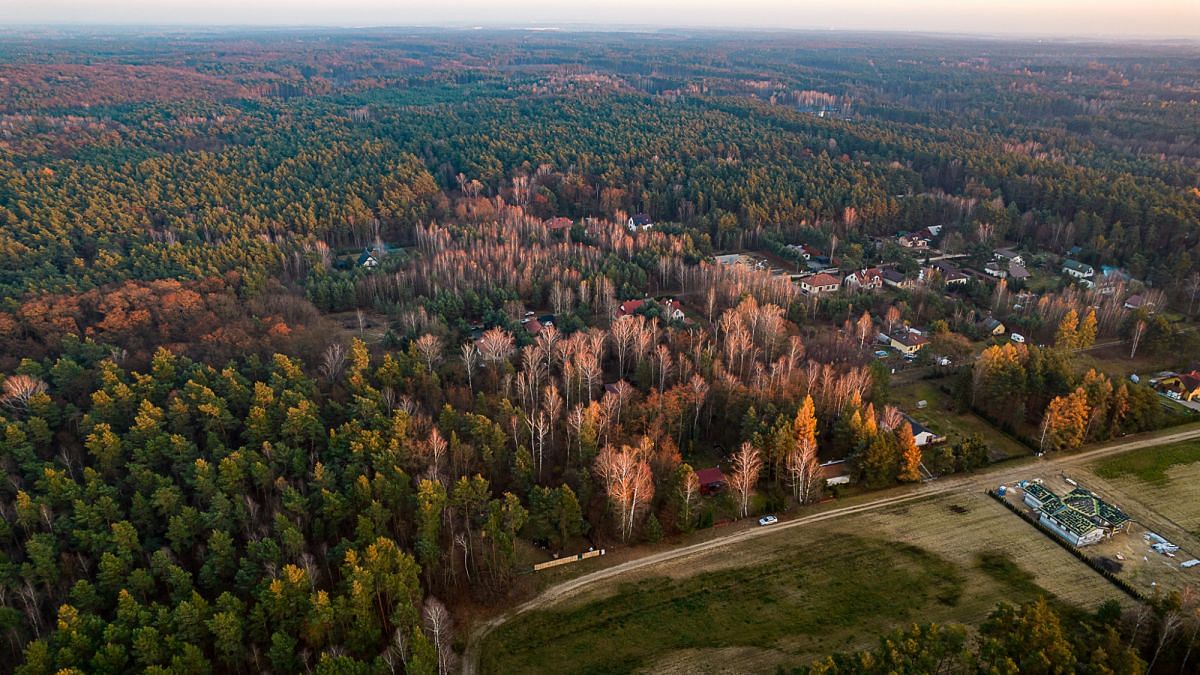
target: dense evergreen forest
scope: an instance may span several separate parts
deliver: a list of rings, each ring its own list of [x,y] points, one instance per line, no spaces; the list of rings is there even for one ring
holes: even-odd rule
[[[820,498],[819,461],[847,458],[864,486],[920,481],[922,461],[942,473],[971,470],[989,461],[985,440],[972,437],[925,458],[887,394],[887,374],[864,350],[883,326],[933,324],[941,354],[963,348],[984,309],[1013,306],[976,281],[955,297],[921,293],[808,301],[787,277],[712,263],[717,251],[812,245],[839,257],[844,271],[888,260],[902,269],[918,264],[876,241],[937,224],[945,251],[977,256],[1005,243],[1123,269],[1180,316],[1193,312],[1200,281],[1200,50],[1187,46],[1022,43],[828,34],[563,34],[510,31],[375,31],[6,34],[0,42],[0,567],[0,672],[448,672],[462,645],[454,626],[466,609],[505,602],[518,572],[537,556],[646,541]],[[1012,318],[1054,345],[994,347],[958,380],[981,413],[1016,431],[1053,416],[1055,449],[1168,424],[1148,388],[1070,368],[1069,350],[1133,332],[1153,354],[1187,354],[1192,334],[1075,287],[1062,287]],[[700,463],[727,466],[730,491],[701,500]],[[835,659],[812,672],[854,672]]]

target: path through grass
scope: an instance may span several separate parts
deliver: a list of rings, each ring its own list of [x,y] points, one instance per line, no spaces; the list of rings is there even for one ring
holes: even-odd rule
[[[613,596],[565,609],[538,611],[516,618],[489,636],[484,646],[483,672],[572,672],[605,673],[630,672],[676,650],[734,647],[773,648],[804,635],[817,639],[854,634],[860,637],[899,624],[922,621],[929,608],[957,606],[968,582],[957,564],[912,545],[843,536],[759,564],[703,573],[680,579],[655,577],[628,584]],[[1032,584],[1022,577],[1012,590],[1022,597]]]

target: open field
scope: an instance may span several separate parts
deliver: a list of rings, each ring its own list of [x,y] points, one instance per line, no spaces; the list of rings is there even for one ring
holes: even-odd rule
[[[1136,478],[1143,483],[1157,484],[1161,487],[1167,487],[1172,483],[1179,483],[1179,476],[1173,481],[1169,472],[1176,467],[1183,468],[1200,461],[1200,442],[1189,441],[1141,452],[1115,456],[1099,461],[1090,468],[1099,477],[1109,480],[1118,480],[1128,477]]]
[[[979,623],[999,601],[1019,602],[1046,593],[1068,603],[1091,609],[1107,598],[1124,598],[1112,585],[977,490],[961,494],[941,495],[786,531],[637,570],[609,583],[597,584],[547,609],[520,615],[490,635],[484,645],[484,672],[621,672],[638,668],[660,672],[707,670],[770,670],[780,665],[800,665],[831,651],[864,646],[891,627],[918,621]]]
[[[1144,527],[1165,537],[1182,548],[1175,559],[1163,558],[1152,553],[1147,555],[1178,572],[1178,562],[1200,556],[1200,441],[1188,441],[1104,459],[1074,472],[1078,479],[1086,484],[1094,484],[1096,490],[1116,502]],[[1182,583],[1200,586],[1200,568],[1179,572],[1183,577]]]
[[[1016,439],[1003,433],[981,417],[971,412],[958,412],[947,394],[938,387],[935,381],[920,380],[894,387],[891,391],[891,401],[901,409],[939,434],[946,436],[949,443],[954,443],[962,438],[975,434],[981,434],[990,446],[992,460],[1029,455],[1032,451]],[[919,409],[916,403],[921,400],[927,401],[927,408]]]

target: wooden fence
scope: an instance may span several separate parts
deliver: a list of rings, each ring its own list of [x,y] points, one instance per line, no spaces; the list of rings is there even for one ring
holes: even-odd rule
[[[533,571],[535,572],[554,567],[581,561],[587,559],[605,555],[605,549],[593,550],[573,556],[564,557],[549,561],[533,565]]]

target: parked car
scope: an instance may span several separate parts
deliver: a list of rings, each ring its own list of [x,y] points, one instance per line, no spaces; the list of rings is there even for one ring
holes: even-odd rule
[[[779,519],[774,515],[768,515],[761,517],[758,521],[759,526],[765,526],[777,523]]]
[[[875,358],[885,358],[889,356],[889,352],[885,350],[878,350],[874,352]]]
[[[946,366],[950,366],[952,363],[951,359],[943,356],[944,357],[938,357],[936,361],[937,365],[945,367]]]
[[[914,353],[908,353],[902,357],[905,361],[912,362],[917,359],[917,355]]]
[[[1026,341],[1024,336],[1018,333],[1013,332],[1010,336],[1011,341],[1015,343],[1022,344]]]

